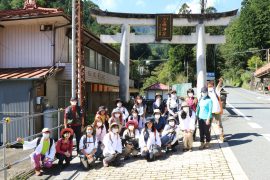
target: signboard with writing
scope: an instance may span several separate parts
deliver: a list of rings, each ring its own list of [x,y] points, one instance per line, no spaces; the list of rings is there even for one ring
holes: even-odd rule
[[[207,72],[207,81],[215,80],[215,73],[213,72]]]
[[[165,39],[166,40],[172,40],[173,26],[173,20],[172,15],[168,14],[169,15],[157,15],[156,18],[156,41],[160,41]]]

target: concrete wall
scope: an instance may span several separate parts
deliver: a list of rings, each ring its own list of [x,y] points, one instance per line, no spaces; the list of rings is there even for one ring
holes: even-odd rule
[[[58,84],[55,78],[53,77],[54,78],[50,78],[46,83],[46,97],[44,98],[48,99],[49,102],[52,107],[53,105],[53,108],[58,108]]]

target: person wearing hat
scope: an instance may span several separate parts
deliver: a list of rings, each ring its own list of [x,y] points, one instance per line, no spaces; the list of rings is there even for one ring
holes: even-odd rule
[[[203,87],[201,90],[201,97],[197,106],[196,112],[196,116],[198,117],[199,126],[200,136],[200,140],[201,144],[199,148],[199,149],[208,148],[210,147],[210,143],[211,137],[210,132],[211,124],[212,112],[212,108],[213,104],[211,99],[208,95],[208,89],[207,87]]]
[[[76,138],[76,142],[77,152],[79,155],[79,144],[81,136],[81,133],[84,127],[84,121],[83,112],[80,106],[78,106],[76,98],[71,98],[70,100],[70,104],[72,104],[65,109],[64,118],[64,125],[66,129],[68,127],[72,129],[74,133]]]
[[[139,146],[138,142],[140,134],[138,129],[138,124],[136,120],[129,120],[126,124],[126,129],[123,134],[122,138],[125,149],[124,147],[124,157],[127,158],[132,154],[134,156],[136,156],[138,153]]]
[[[119,108],[115,108],[112,112],[111,118],[109,120],[109,126],[111,126],[111,124],[115,122],[116,123],[119,125],[120,130],[122,130],[122,128],[124,124],[123,115]]]
[[[178,115],[177,113],[181,107],[181,99],[178,98],[176,92],[176,90],[172,90],[169,95],[169,97],[166,104],[167,104],[168,114],[168,116],[174,116],[176,119],[178,125],[179,123],[178,119]]]
[[[155,109],[153,114],[154,116],[154,126],[156,129],[160,134],[160,136],[162,132],[166,124],[166,123],[165,119],[161,116],[161,111],[159,109]]]
[[[114,109],[119,109],[122,113],[123,118],[124,122],[126,122],[128,117],[129,117],[129,113],[127,109],[123,106],[123,102],[119,97],[118,100],[117,98],[115,102],[116,108]]]
[[[131,115],[129,116],[128,121],[131,121],[132,120],[136,122],[138,124],[136,125],[138,130],[141,131],[144,127],[142,125],[140,115],[139,117],[138,112],[136,108],[133,108],[131,111]]]
[[[119,166],[120,164],[120,158],[122,151],[122,142],[119,134],[120,130],[120,125],[115,122],[113,122],[110,126],[109,132],[105,135],[104,140],[104,147],[103,154],[104,158],[103,161],[103,165],[104,167],[108,167],[110,165]]]
[[[179,133],[180,129],[179,130],[179,125],[176,124],[176,119],[172,116],[171,116],[167,119],[168,123],[165,127],[162,133],[161,141],[162,145],[162,147],[165,147],[167,151],[167,148],[171,148],[173,150],[171,151],[176,151],[176,147],[178,144],[179,137]]]
[[[195,129],[196,115],[194,111],[190,107],[187,102],[183,102],[182,105],[180,113],[179,111],[180,127],[183,134],[183,143],[184,147],[183,150],[184,152],[190,150],[188,151],[192,151],[193,143],[193,134]]]
[[[35,174],[38,176],[42,175],[40,161],[42,161],[45,168],[51,168],[55,155],[56,150],[55,147],[55,143],[54,141],[50,136],[51,131],[47,128],[44,128],[42,131],[42,137],[39,137],[35,139],[32,141],[26,141],[22,138],[18,137],[17,140],[18,143],[22,143],[23,145],[23,150],[27,150],[35,148],[34,152],[30,154],[31,161],[34,166],[35,170]]]
[[[161,112],[162,116],[163,116],[165,115],[167,111],[167,107],[165,105],[162,100],[162,95],[160,93],[156,93],[155,97],[155,101],[152,106],[154,112],[155,109],[159,109]]]
[[[220,89],[219,91],[222,81],[223,80],[220,80],[218,86],[217,84],[217,88],[214,88],[214,82],[209,82],[208,85],[208,94],[211,99],[213,103],[212,113],[212,117],[211,122],[214,118],[219,128],[220,133],[220,137],[219,137],[221,142],[225,141],[224,140],[224,132],[222,123],[221,118],[221,117],[223,113],[223,109],[220,97]],[[217,89],[218,91],[218,92],[216,91]]]
[[[95,120],[98,115],[98,118],[101,118],[103,124],[105,125],[106,129],[109,129],[109,125],[108,120],[109,122],[109,115],[107,115],[107,111],[105,106],[100,106],[98,112],[96,113]]]
[[[141,152],[141,156],[148,160],[146,161],[151,161],[155,159],[157,157],[161,155],[161,142],[160,138],[159,133],[155,128],[153,123],[154,119],[151,117],[146,118],[145,127],[142,131],[140,135],[139,141],[139,145]]]
[[[62,168],[63,164],[64,159],[65,160],[67,167],[70,163],[72,155],[73,141],[73,130],[70,128],[64,128],[63,130],[62,128],[60,135],[61,133],[61,138],[57,141],[56,146],[56,158],[59,159],[58,164],[59,167]]]

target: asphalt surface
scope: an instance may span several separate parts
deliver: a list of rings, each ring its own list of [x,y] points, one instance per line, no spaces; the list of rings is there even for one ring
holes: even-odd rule
[[[224,88],[229,94],[227,99],[229,103],[223,117],[223,124],[225,133],[232,151],[235,155],[244,171],[249,179],[269,180],[270,178],[270,118],[270,95],[265,95],[249,91],[239,88]]]

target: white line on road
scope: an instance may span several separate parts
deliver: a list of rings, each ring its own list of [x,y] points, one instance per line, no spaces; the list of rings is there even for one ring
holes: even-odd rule
[[[257,97],[257,99],[262,99],[262,97]]]
[[[237,109],[232,105],[228,102],[227,103],[232,109],[235,113],[241,116],[247,120],[250,121],[251,119],[243,114],[242,112]]]
[[[270,134],[262,134],[263,137],[269,141],[270,141]]]
[[[253,128],[256,129],[263,128],[258,124],[253,122],[249,122],[248,125]]]

